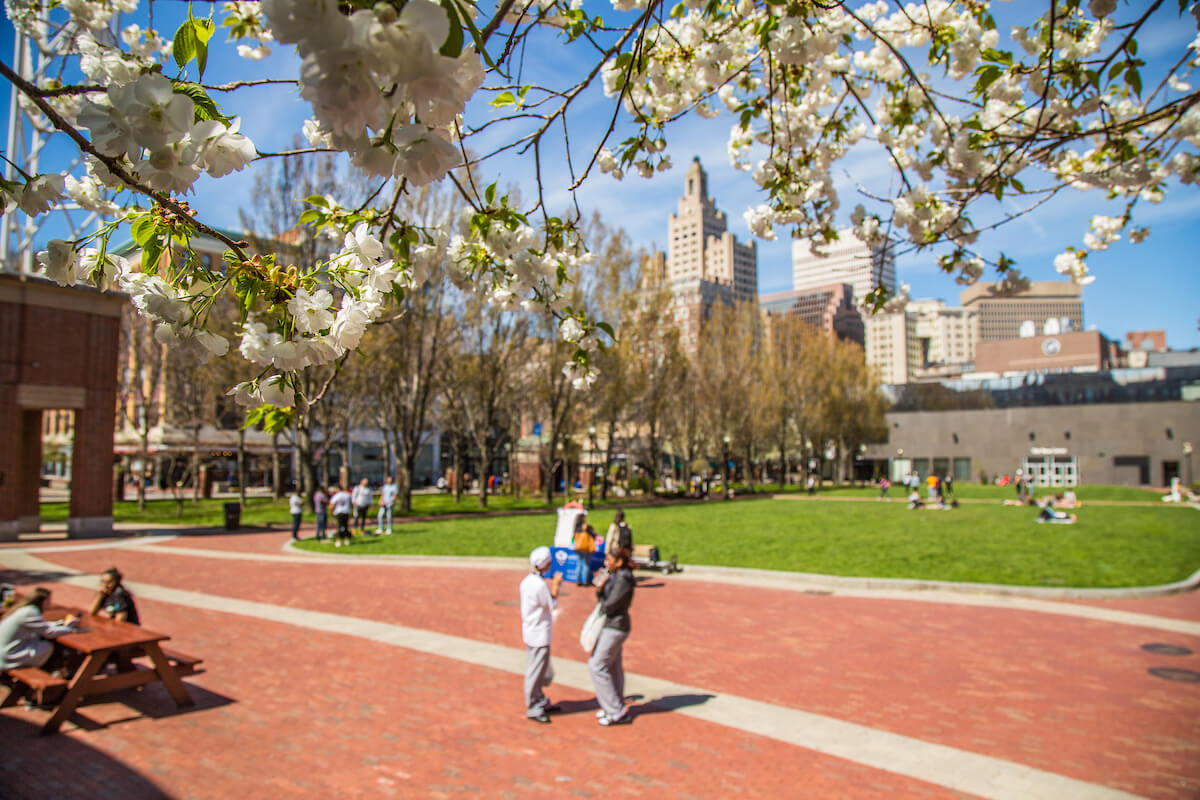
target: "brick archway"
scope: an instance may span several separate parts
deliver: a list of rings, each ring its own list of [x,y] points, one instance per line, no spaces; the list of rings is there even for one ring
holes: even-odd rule
[[[108,534],[112,528],[112,461],[120,316],[125,297],[87,289],[65,288],[33,276],[0,274],[0,540],[15,539],[21,533],[39,529],[39,494],[42,453],[42,411],[48,409],[71,409],[75,411],[73,461],[68,532],[72,538]]]

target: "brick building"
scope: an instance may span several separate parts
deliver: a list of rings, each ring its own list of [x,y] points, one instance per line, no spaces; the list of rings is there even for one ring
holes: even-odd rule
[[[842,283],[806,289],[784,291],[760,296],[759,305],[766,314],[785,314],[798,316],[811,326],[834,335],[843,340],[855,342],[861,346],[864,341],[864,320],[854,305],[854,290],[851,285]]]

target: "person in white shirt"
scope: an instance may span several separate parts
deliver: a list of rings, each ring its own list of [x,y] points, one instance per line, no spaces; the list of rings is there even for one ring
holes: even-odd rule
[[[349,525],[352,502],[351,494],[344,489],[330,487],[331,498],[329,503],[330,509],[337,521],[337,531],[335,543],[336,548],[342,546],[343,538],[348,546],[351,541],[351,534]]]
[[[357,486],[355,486],[351,495],[355,513],[355,524],[360,534],[366,534],[366,518],[372,503],[373,495],[367,478],[363,478]]]
[[[303,510],[303,499],[297,491],[293,490],[288,498],[289,504],[289,509],[292,519],[292,540],[299,540],[298,533],[302,518]]]
[[[398,487],[394,484],[392,476],[386,476],[380,490],[379,510],[378,515],[376,534],[385,534],[390,535],[392,531],[392,523],[393,507],[398,494]],[[384,527],[384,520],[386,514],[387,524],[386,531]]]
[[[548,584],[544,576],[552,564],[550,547],[539,546],[530,553],[531,570],[520,583],[520,600],[523,640],[526,647],[527,659],[524,686],[527,719],[541,723],[550,723],[548,714],[558,712],[560,708],[549,701],[542,689],[554,679],[550,656],[553,623],[556,612],[556,600],[561,586],[563,573],[558,571]]]

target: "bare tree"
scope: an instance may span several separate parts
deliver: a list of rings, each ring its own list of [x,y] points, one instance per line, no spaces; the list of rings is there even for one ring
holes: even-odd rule
[[[139,317],[132,308],[125,308],[122,314],[121,327],[121,349],[118,379],[118,415],[122,426],[130,431],[137,439],[139,468],[136,478],[136,494],[139,511],[145,509],[145,475],[149,454],[149,439],[151,430],[161,423],[163,367],[165,360],[165,346],[156,340],[151,325]]]

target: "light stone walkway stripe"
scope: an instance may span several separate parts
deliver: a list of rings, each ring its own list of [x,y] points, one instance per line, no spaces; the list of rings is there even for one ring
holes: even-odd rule
[[[688,567],[686,572],[670,576],[669,580],[696,580],[758,588],[765,588],[799,592],[828,591],[831,596],[961,605],[1035,612],[1155,629],[1200,637],[1200,622],[1191,621],[1072,603],[1065,603],[1001,594],[997,595],[933,589],[907,590],[872,588],[863,589],[831,582],[824,576],[745,569],[708,567]],[[428,566],[483,569],[524,569],[527,559],[447,556],[393,556],[381,557],[310,554],[282,555],[236,552],[162,545],[172,537],[148,537],[139,541],[156,544],[149,552],[172,555],[219,559],[279,563],[310,564],[317,560],[353,565]],[[0,557],[25,552],[51,552],[68,548],[0,549]]]
[[[97,543],[54,546],[39,546],[35,545],[21,548],[9,548],[12,552],[23,553],[35,553],[42,552],[46,553],[80,551],[103,549],[136,547],[156,544],[178,538],[175,534],[168,535],[155,535],[132,538],[120,539]]]
[[[1113,800],[1138,797],[1115,789],[1062,776],[1009,761],[936,744],[828,717],[628,672],[626,692],[654,699],[678,714],[781,741],[838,758],[979,796],[999,800],[1056,800],[1067,797],[1077,800]],[[524,650],[382,622],[132,582],[129,587],[140,597],[201,609],[240,615],[335,634],[356,636],[427,654],[524,676]],[[72,573],[59,582],[93,589],[92,578],[27,554],[0,552],[0,561],[22,570]],[[555,678],[561,684],[584,691],[593,689],[585,662],[555,657]],[[672,700],[679,697],[708,698],[699,704],[674,707]],[[563,650],[571,650],[569,639]]]

